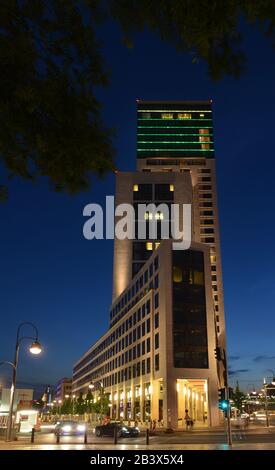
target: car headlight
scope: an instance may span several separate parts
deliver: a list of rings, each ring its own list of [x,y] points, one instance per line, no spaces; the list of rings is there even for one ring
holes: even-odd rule
[[[77,430],[81,432],[85,431],[86,427],[85,425],[77,425]]]
[[[70,425],[64,425],[62,428],[63,431],[68,432],[72,430],[72,426]]]
[[[128,429],[126,427],[122,427],[122,431],[126,431],[127,433]]]
[[[135,427],[135,428],[139,433],[140,431],[138,427]]]

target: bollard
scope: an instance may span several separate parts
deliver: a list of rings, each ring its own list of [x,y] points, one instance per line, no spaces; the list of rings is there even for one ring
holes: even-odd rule
[[[56,444],[59,444],[60,442],[60,431],[58,428],[56,435]]]
[[[87,430],[85,430],[84,437],[84,444],[87,444]]]
[[[35,428],[32,428],[31,435],[31,443],[35,443],[34,442]]]
[[[149,445],[149,429],[146,429],[146,445]]]
[[[116,446],[117,442],[117,428],[115,425],[114,430],[114,443]]]

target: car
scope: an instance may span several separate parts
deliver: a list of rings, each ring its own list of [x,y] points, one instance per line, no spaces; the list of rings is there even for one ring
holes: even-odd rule
[[[137,427],[126,426],[126,425],[119,423],[108,423],[104,425],[97,425],[95,428],[95,432],[96,436],[100,437],[101,436],[114,436],[115,428],[117,429],[117,437],[135,437],[139,436],[140,432],[139,428]]]
[[[61,435],[68,435],[66,436],[73,435],[83,434],[85,433],[87,428],[85,423],[80,423],[76,421],[70,420],[65,420],[57,423],[54,429],[54,432],[57,436],[58,432]]]

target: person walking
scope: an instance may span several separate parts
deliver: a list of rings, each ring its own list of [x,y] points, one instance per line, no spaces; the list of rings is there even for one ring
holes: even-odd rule
[[[185,415],[184,419],[186,424],[186,430],[188,430],[186,431],[191,430],[192,424],[192,420],[188,413],[188,409],[185,410]]]

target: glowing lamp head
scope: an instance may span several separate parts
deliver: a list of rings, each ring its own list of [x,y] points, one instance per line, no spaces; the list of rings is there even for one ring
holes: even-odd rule
[[[41,353],[42,349],[41,345],[38,341],[34,341],[30,347],[29,350],[32,354],[37,355]]]

